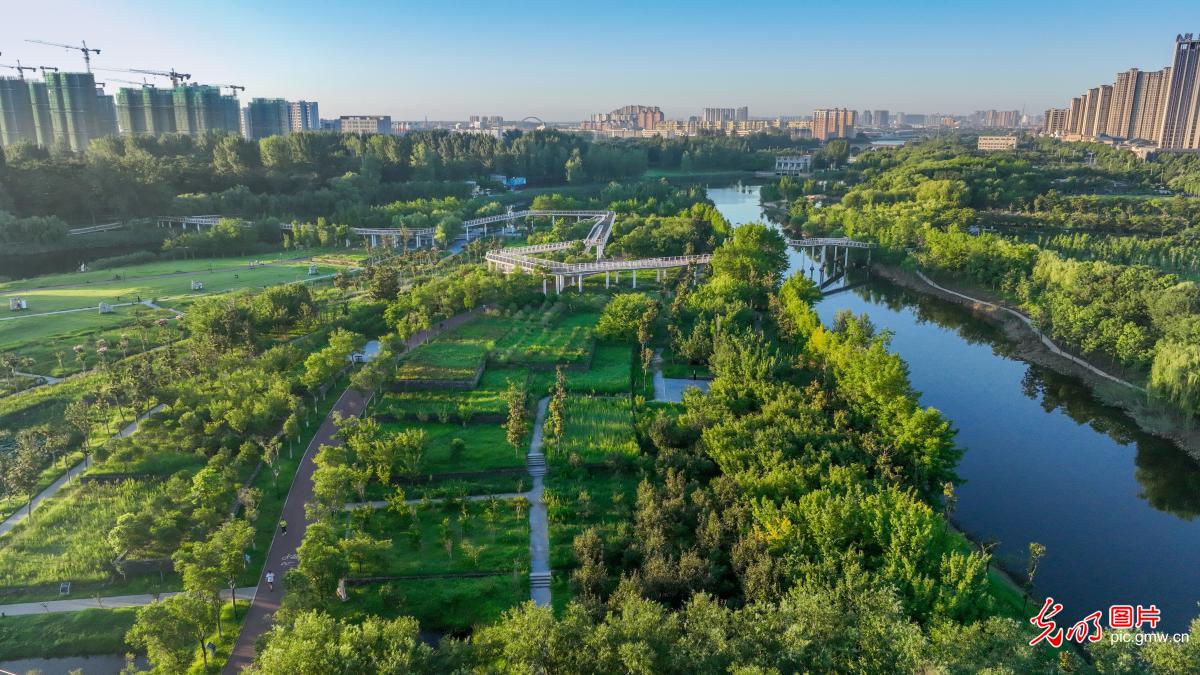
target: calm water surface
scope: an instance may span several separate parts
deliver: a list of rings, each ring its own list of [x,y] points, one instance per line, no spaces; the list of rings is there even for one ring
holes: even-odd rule
[[[1140,432],[1135,423],[1120,411],[1098,403],[1081,381],[1015,359],[1000,332],[956,305],[910,293],[885,282],[873,281],[824,298],[816,309],[827,325],[839,309],[868,314],[877,327],[893,332],[892,348],[907,362],[914,387],[921,392],[921,404],[939,409],[958,429],[957,441],[966,451],[957,470],[963,480],[953,518],[978,541],[998,540],[997,558],[1013,569],[1024,569],[1030,541],[1042,542],[1048,551],[1037,573],[1037,589],[1066,605],[1062,616],[1078,617],[1113,604],[1156,604],[1163,612],[1159,630],[1182,631],[1200,609],[1200,465],[1170,443]],[[764,219],[755,187],[710,188],[709,196],[733,224]],[[790,254],[794,273],[810,273],[813,263],[800,252]]]

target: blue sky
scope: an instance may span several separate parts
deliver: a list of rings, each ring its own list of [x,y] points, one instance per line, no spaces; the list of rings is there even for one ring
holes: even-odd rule
[[[1159,68],[1167,63],[1176,33],[1200,30],[1196,0],[1135,2],[1131,0],[970,2],[938,0],[741,2],[621,0],[582,3],[441,1],[377,2],[362,0],[211,0],[204,2],[133,0],[0,0],[0,61],[83,69],[79,53],[22,42],[26,37],[70,44],[82,39],[102,49],[93,66],[169,69],[192,73],[196,82],[246,85],[245,95],[317,100],[323,118],[346,114],[389,114],[398,119],[464,119],[471,114],[498,114],[513,120],[532,114],[550,120],[576,119],[631,103],[661,106],[668,117],[685,117],[707,106],[749,106],[752,115],[806,114],[814,107],[886,108],[894,111],[963,113],[985,108],[1040,110],[1060,104],[1128,67]],[[141,76],[107,74],[136,81]]]

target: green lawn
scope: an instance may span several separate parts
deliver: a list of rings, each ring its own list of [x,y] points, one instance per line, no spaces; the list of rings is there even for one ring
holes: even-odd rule
[[[396,380],[464,380],[471,379],[486,358],[486,349],[478,344],[448,340],[436,340],[417,348],[404,357],[396,373]]]
[[[489,500],[476,502],[465,502],[466,508],[450,502],[414,505],[414,516],[396,514],[389,510],[377,510],[371,514],[364,529],[373,537],[391,539],[391,546],[378,567],[351,571],[351,576],[410,575],[485,572],[511,572],[515,569],[527,574],[529,565],[529,533],[527,510],[519,516],[513,501]],[[470,555],[473,547],[478,557]]]
[[[431,422],[421,423],[388,423],[385,428],[395,431],[411,428],[422,429],[426,435],[426,445],[420,472],[426,474],[485,471],[489,469],[519,467],[524,466],[524,449],[518,453],[506,441],[504,429],[498,424],[470,424]],[[465,445],[457,455],[453,448],[453,439],[461,439]]]
[[[602,538],[608,538],[619,524],[631,520],[636,500],[639,478],[633,474],[621,474],[602,471],[565,473],[552,471],[546,477],[546,498],[550,520],[551,568],[563,572],[575,566],[573,543],[575,536],[594,526],[600,529]]]
[[[132,626],[136,618],[136,608],[92,609],[75,612],[15,616],[0,618],[0,660],[11,660],[31,658],[45,658],[122,653],[130,649],[124,640],[124,635]]]
[[[468,633],[474,626],[494,623],[507,610],[529,600],[528,574],[518,573],[476,578],[441,578],[414,580],[397,580],[384,583],[348,587],[348,602],[333,601],[327,608],[330,613],[341,618],[360,620],[370,616],[393,618],[400,616],[412,616],[418,619],[422,629],[458,633]]]
[[[95,310],[42,317],[30,317],[0,322],[0,342],[3,351],[13,351],[21,356],[33,359],[34,363],[20,368],[24,371],[44,375],[63,376],[79,372],[81,366],[72,348],[82,344],[86,349],[83,365],[90,369],[96,367],[99,362],[95,349],[97,341],[103,339],[108,343],[110,359],[143,352],[143,340],[146,349],[153,349],[179,333],[178,322],[170,320],[164,328],[154,327],[140,328],[136,325],[139,319],[149,324],[161,318],[174,319],[175,313],[141,306],[116,308],[112,314],[100,314]],[[123,338],[128,341],[125,351],[120,346]]]
[[[472,415],[504,415],[507,411],[504,394],[510,379],[522,383],[530,377],[526,369],[487,367],[476,389],[466,391],[436,390],[405,392],[386,392],[380,396],[375,404],[376,412],[398,416],[407,415],[420,415],[430,419],[436,419],[447,410],[456,420],[460,404],[469,406]]]
[[[161,494],[163,486],[137,480],[111,484],[78,484],[65,490],[53,500],[34,512],[33,517],[22,522],[7,535],[0,550],[0,577],[4,587],[25,586],[56,586],[61,581],[80,583],[101,584],[109,579],[113,570],[111,562],[115,555],[104,538],[121,514],[144,511],[155,497]]]
[[[565,463],[573,455],[578,454],[584,462],[601,462],[613,456],[633,457],[638,455],[639,449],[634,436],[633,419],[628,398],[600,397],[569,395],[564,416],[565,422],[561,449],[557,448],[552,435],[547,435],[548,458],[554,463]]]
[[[134,343],[140,342],[133,326],[135,310],[148,312],[148,318],[171,317],[173,313],[141,307],[117,307],[113,313],[100,315],[97,308],[100,302],[115,304],[152,300],[167,308],[182,309],[195,299],[237,290],[259,288],[311,279],[308,262],[288,261],[248,268],[251,260],[274,260],[275,256],[253,256],[244,258],[218,258],[184,261],[165,261],[85,273],[50,275],[0,284],[0,307],[7,307],[9,297],[20,297],[28,301],[30,309],[20,312],[4,312],[0,322],[0,351],[14,351],[37,359],[38,374],[73,372],[77,369],[71,347],[79,342],[91,347],[101,336],[113,343],[127,332]],[[343,266],[317,263],[317,277],[332,274]],[[64,367],[58,368],[56,354],[65,350]],[[191,291],[192,280],[203,282],[204,290]],[[40,314],[62,310],[82,310],[63,314]]]

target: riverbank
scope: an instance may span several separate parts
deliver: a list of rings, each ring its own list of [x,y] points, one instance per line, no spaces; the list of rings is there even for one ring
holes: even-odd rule
[[[1012,345],[1014,357],[1083,380],[1098,400],[1122,410],[1145,432],[1169,440],[1196,460],[1200,462],[1200,430],[1190,425],[1185,417],[1149,402],[1140,384],[1128,382],[1077,356],[1055,347],[1014,310],[993,298],[979,299],[984,293],[939,279],[934,283],[898,266],[878,263],[870,268],[872,274],[906,289],[966,307],[975,315],[1000,328]]]

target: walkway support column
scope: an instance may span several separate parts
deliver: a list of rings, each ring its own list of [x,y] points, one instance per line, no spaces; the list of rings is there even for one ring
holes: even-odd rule
[[[605,275],[605,287],[607,290],[610,286],[610,272],[606,270]]]
[[[581,293],[583,292],[583,275],[581,274],[577,276],[578,288],[578,292]]]
[[[548,279],[545,277],[543,277],[543,294],[547,296],[548,296]]]
[[[637,271],[635,268],[632,272],[633,277],[632,282],[632,288],[635,289],[637,288]]]

